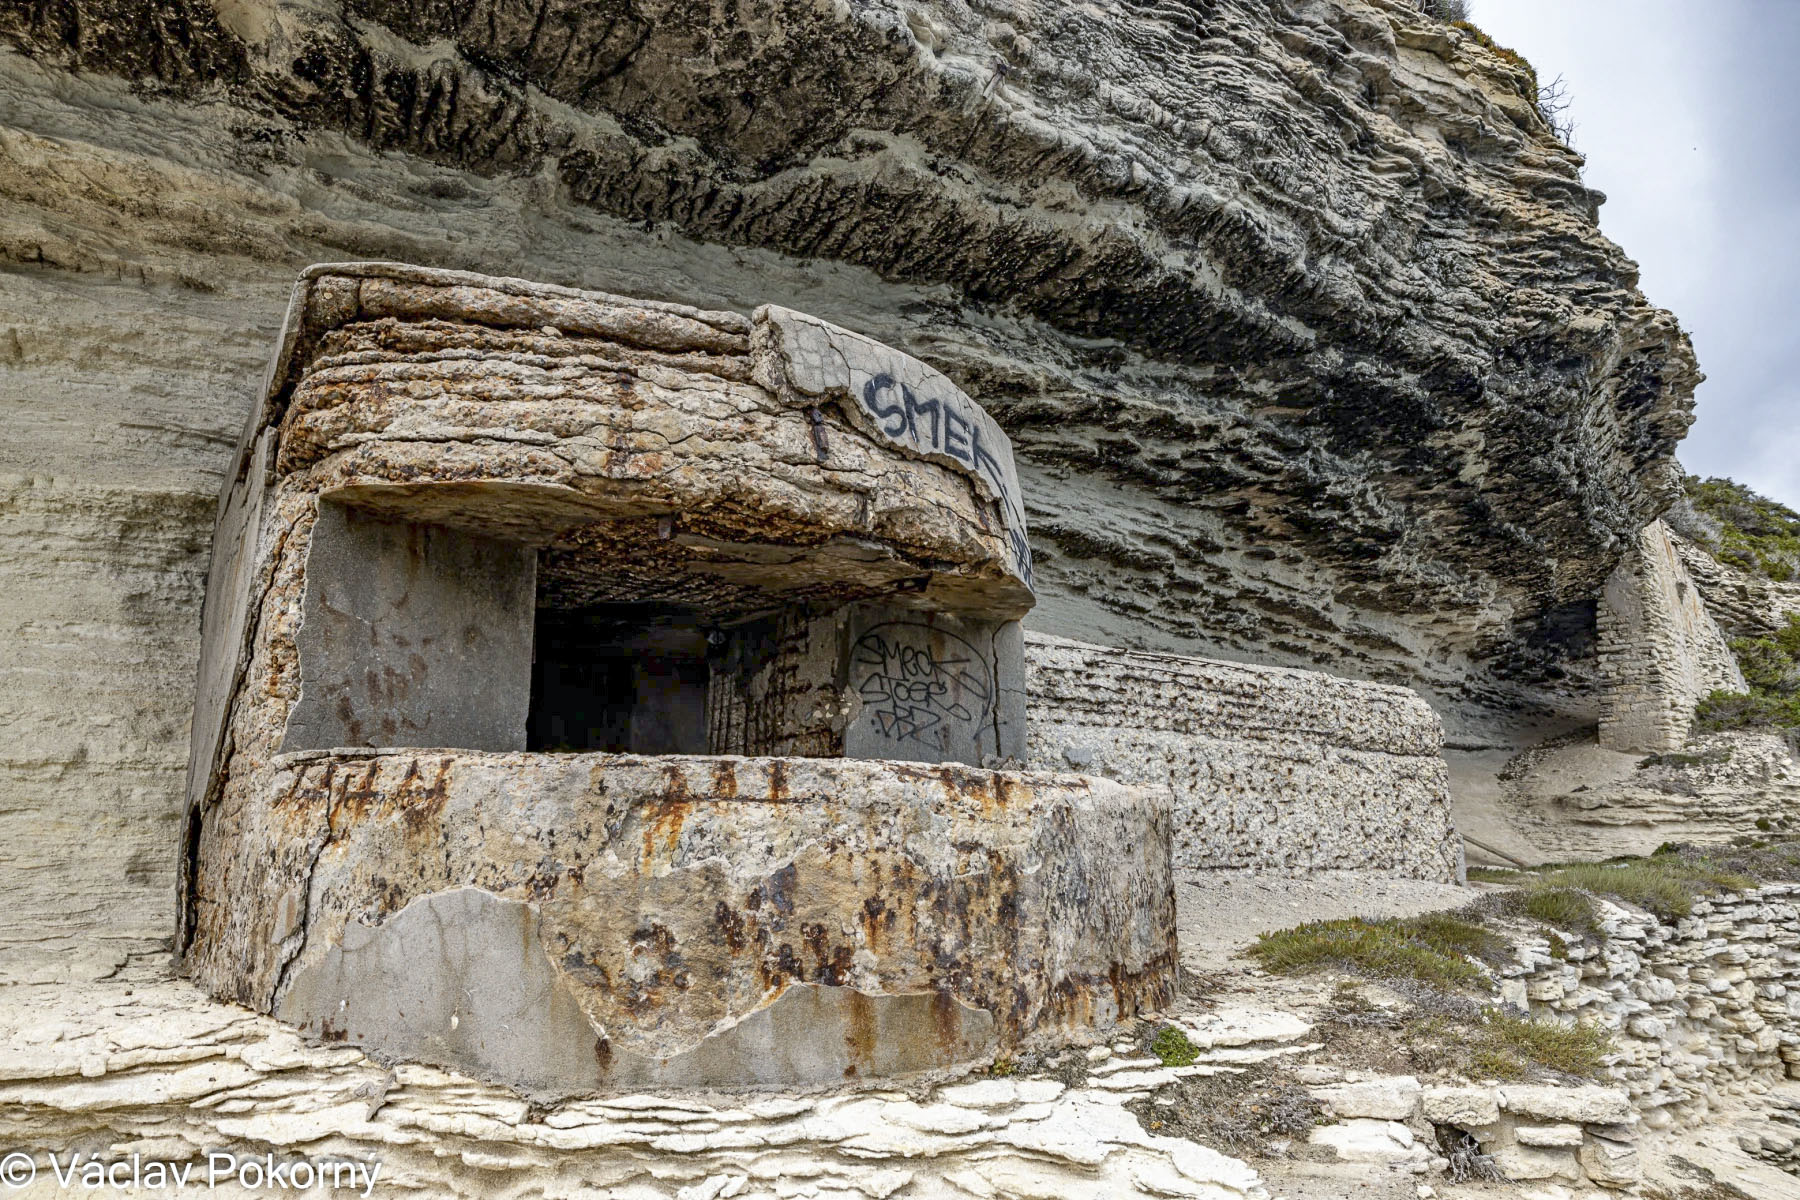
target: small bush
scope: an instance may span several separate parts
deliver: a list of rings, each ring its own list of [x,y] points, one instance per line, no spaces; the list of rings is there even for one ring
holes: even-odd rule
[[[1164,1066],[1175,1067],[1192,1065],[1197,1059],[1201,1051],[1180,1028],[1166,1024],[1157,1034],[1150,1047],[1151,1052],[1160,1059]]]
[[[1333,964],[1378,977],[1410,978],[1446,986],[1477,983],[1484,975],[1470,959],[1497,960],[1507,946],[1497,934],[1473,922],[1439,912],[1418,917],[1373,920],[1356,918],[1310,923],[1293,929],[1262,935],[1250,952],[1268,970],[1289,975]]]
[[[1556,1021],[1515,1016],[1498,1009],[1488,1009],[1482,1024],[1477,1028],[1470,1063],[1476,1074],[1503,1079],[1526,1079],[1534,1068],[1582,1078],[1598,1075],[1606,1057],[1616,1049],[1606,1031],[1589,1023],[1564,1024]]]
[[[1685,489],[1689,507],[1703,520],[1685,525],[1683,532],[1698,539],[1716,558],[1748,572],[1783,582],[1800,576],[1800,514],[1729,479],[1686,477]],[[1715,526],[1719,532],[1713,537],[1704,536]]]
[[[1426,15],[1446,23],[1466,22],[1470,16],[1469,0],[1421,0],[1421,9]]]

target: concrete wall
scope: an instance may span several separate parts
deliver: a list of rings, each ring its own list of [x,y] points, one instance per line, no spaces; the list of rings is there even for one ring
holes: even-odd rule
[[[485,750],[524,749],[529,694],[535,600],[536,554],[531,548],[441,527],[376,519],[331,501],[321,501],[309,545],[298,642],[301,693],[289,712],[282,747],[286,751],[357,747],[449,747]]]
[[[197,928],[185,964],[212,994],[276,1013],[309,1033],[551,1094],[611,1086],[787,1084],[895,1074],[1102,1031],[1174,999],[1175,920],[1166,798],[1139,788],[1073,776],[844,760],[579,754],[285,753],[230,787],[197,857]]]
[[[1657,753],[1679,749],[1686,741],[1696,703],[1713,690],[1743,691],[1745,682],[1722,633],[1685,568],[1667,528],[1660,520],[1642,530],[1632,551],[1608,579],[1598,614],[1600,701],[1599,737],[1601,746],[1618,751]]]
[[[1034,768],[1070,770],[1170,788],[1174,796],[1174,859],[1177,872],[1244,866],[1300,872],[1337,868],[1380,870],[1421,879],[1452,880],[1460,873],[1460,843],[1452,826],[1440,720],[1425,702],[1409,689],[1346,680],[1316,672],[1252,666],[1102,647],[1027,633],[1028,760]]]

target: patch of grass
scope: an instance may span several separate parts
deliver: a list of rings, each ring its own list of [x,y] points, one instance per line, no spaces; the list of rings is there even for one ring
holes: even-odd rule
[[[1524,915],[1558,928],[1589,934],[1600,930],[1599,916],[1591,896],[1577,888],[1561,884],[1538,884],[1519,894],[1519,911]]]
[[[1540,921],[1584,932],[1597,932],[1600,922],[1584,892],[1632,903],[1667,920],[1692,915],[1695,896],[1714,896],[1720,892],[1741,892],[1757,885],[1757,879],[1740,865],[1717,862],[1693,849],[1664,847],[1648,858],[1616,858],[1611,862],[1580,862],[1536,869],[1529,874],[1534,877],[1517,899],[1517,910]]]
[[[1179,1027],[1166,1024],[1158,1033],[1149,1048],[1152,1054],[1159,1058],[1164,1066],[1175,1067],[1191,1065],[1197,1060],[1200,1050]]]
[[[1507,1079],[1526,1079],[1537,1069],[1578,1077],[1598,1076],[1605,1057],[1615,1050],[1610,1035],[1598,1026],[1584,1022],[1572,1024],[1516,1016],[1499,1009],[1485,1009],[1483,1022],[1474,1028],[1469,1063],[1479,1076]]]
[[[1370,976],[1408,978],[1446,986],[1478,983],[1484,974],[1469,958],[1497,961],[1507,948],[1504,938],[1478,924],[1452,915],[1435,913],[1411,918],[1364,919],[1354,918],[1310,923],[1288,930],[1262,935],[1249,951],[1267,970],[1290,975],[1331,965],[1357,970]]]

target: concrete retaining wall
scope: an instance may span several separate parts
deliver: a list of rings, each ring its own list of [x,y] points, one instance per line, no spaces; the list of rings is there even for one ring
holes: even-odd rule
[[[1027,648],[1029,763],[1037,770],[1068,770],[1171,789],[1174,796],[1174,865],[1177,872],[1242,866],[1301,872],[1330,869],[1381,870],[1412,878],[1453,881],[1460,871],[1460,844],[1452,827],[1440,719],[1418,695],[1405,688],[1343,679],[1317,672],[1254,666],[1116,649],[1028,633]]]
[[[345,1041],[400,1059],[438,1063],[542,1095],[621,1087],[826,1083],[940,1067],[1093,1031],[1165,1007],[1175,996],[1175,922],[1166,798],[1109,781],[938,765],[820,759],[398,751],[280,755],[229,789],[202,833],[194,879],[196,921],[186,966],[211,993],[278,1015],[325,1042]]]

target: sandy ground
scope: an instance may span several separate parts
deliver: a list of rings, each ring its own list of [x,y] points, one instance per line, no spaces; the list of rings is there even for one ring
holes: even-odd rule
[[[1445,884],[1398,879],[1380,874],[1340,871],[1299,879],[1257,872],[1219,871],[1176,884],[1178,932],[1184,965],[1195,971],[1214,971],[1232,964],[1233,957],[1259,935],[1313,921],[1356,916],[1378,917],[1401,916],[1458,907],[1471,901],[1479,893],[1474,889]]]

